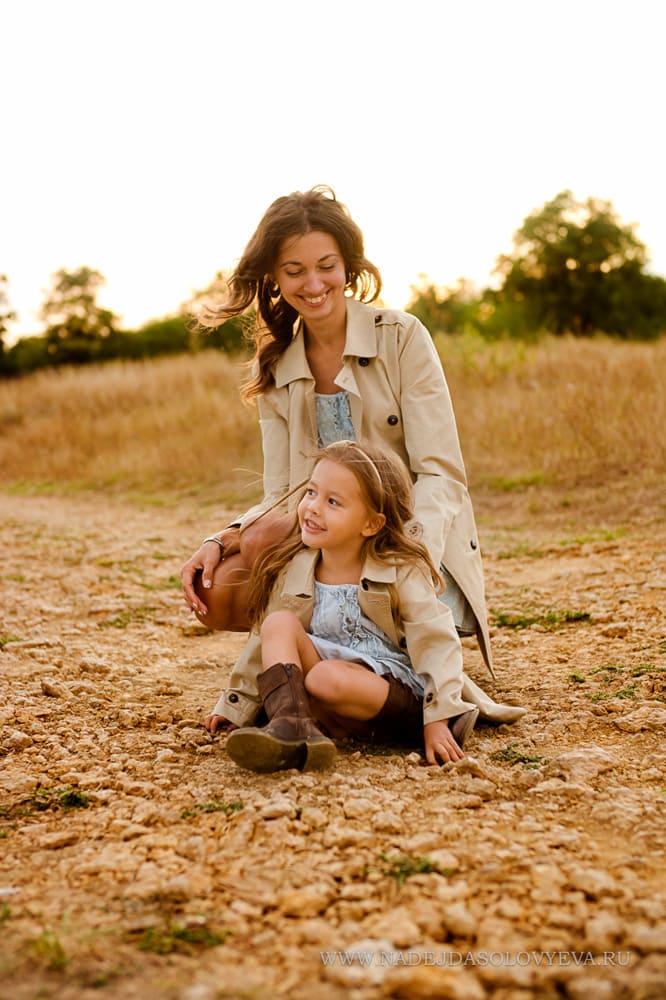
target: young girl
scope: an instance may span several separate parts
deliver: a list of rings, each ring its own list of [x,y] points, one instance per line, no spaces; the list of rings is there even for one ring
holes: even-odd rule
[[[231,758],[241,766],[263,773],[287,768],[320,769],[331,764],[336,748],[329,736],[354,735],[371,741],[424,744],[428,764],[462,759],[462,746],[480,711],[476,706],[463,700],[462,651],[451,610],[437,598],[443,585],[424,545],[405,530],[413,516],[411,479],[397,455],[368,443],[341,441],[321,449],[297,510],[297,522],[291,535],[267,551],[254,570],[248,611],[254,627],[235,672],[243,678],[242,695],[250,697],[253,680],[269,722],[261,728],[247,726],[230,732],[226,746]]]

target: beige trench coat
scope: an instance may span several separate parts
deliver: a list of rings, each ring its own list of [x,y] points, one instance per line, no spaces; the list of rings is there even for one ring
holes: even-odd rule
[[[414,484],[415,516],[422,528],[424,542],[436,566],[443,564],[462,590],[474,613],[479,644],[489,671],[493,674],[481,554],[450,395],[440,361],[428,331],[415,317],[398,311],[373,307],[353,299],[347,299],[347,332],[342,366],[335,383],[349,394],[355,436],[395,450],[409,468]],[[294,339],[275,366],[275,386],[258,398],[264,461],[264,500],[233,523],[242,523],[278,501],[280,497],[310,475],[317,444],[314,381],[306,358],[302,324],[296,324]]]
[[[363,567],[358,597],[361,610],[401,648],[407,652],[414,670],[425,678],[424,723],[451,718],[473,708],[474,704],[463,700],[463,670],[462,651],[451,610],[439,601],[432,584],[417,566],[392,564],[368,558]],[[238,725],[253,723],[261,707],[256,680],[261,671],[261,645],[258,631],[252,630],[234,670],[230,687],[223,695],[213,711]],[[288,610],[293,612],[308,632],[314,605],[315,566],[320,556],[319,550],[303,548],[283,570],[271,594],[267,611]],[[392,616],[388,584],[397,589],[401,622],[397,629]]]

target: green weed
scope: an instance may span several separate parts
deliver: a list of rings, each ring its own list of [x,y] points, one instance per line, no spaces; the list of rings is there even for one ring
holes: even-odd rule
[[[531,547],[528,543],[522,543],[510,549],[501,550],[497,555],[497,559],[528,558],[540,558],[543,554],[543,550]]]
[[[586,683],[586,679],[585,675],[579,672],[573,672],[568,675],[569,679],[575,683],[580,683],[578,684]]]
[[[561,547],[579,546],[587,543],[615,541],[627,535],[627,528],[621,526],[620,528],[594,531],[568,540],[563,540],[558,543]]]
[[[441,869],[433,863],[426,857],[403,854],[396,858],[392,858],[382,853],[380,857],[382,861],[388,863],[389,867],[383,870],[384,874],[395,879],[398,885],[402,886],[407,878],[417,874],[430,873],[438,873],[446,876],[453,873],[447,869]]]
[[[159,927],[149,927],[144,930],[138,942],[138,946],[140,950],[160,955],[164,955],[176,953],[191,955],[197,951],[223,944],[228,936],[228,931],[218,932],[213,930],[206,924],[183,925],[170,921]]]
[[[141,622],[149,619],[151,613],[156,609],[151,606],[143,606],[132,609],[128,609],[112,618],[101,621],[96,624],[101,628],[110,627],[121,629],[125,629],[131,624],[138,621]]]
[[[511,744],[501,750],[495,752],[490,755],[490,759],[496,761],[509,763],[513,765],[518,763],[522,764],[524,768],[534,769],[538,768],[542,763],[546,763],[547,759],[537,754],[527,754],[522,752],[517,749],[515,744]]]
[[[591,696],[591,700],[594,702],[598,702],[612,699],[627,700],[632,700],[638,698],[635,689],[635,685],[629,685],[628,687],[620,689],[616,691],[601,691],[596,693]]]
[[[84,793],[69,786],[64,786],[59,788],[38,788],[29,796],[16,803],[6,807],[0,808],[0,818],[5,819],[30,815],[36,812],[51,810],[68,812],[73,809],[90,807],[89,797]]]
[[[516,477],[494,477],[489,480],[489,484],[492,488],[502,492],[512,492],[523,491],[534,486],[543,486],[547,484],[549,480],[547,475],[539,470],[531,473],[527,473]]]
[[[11,635],[0,636],[0,650],[9,643],[21,641],[19,636],[9,634]]]
[[[147,590],[153,591],[157,591],[171,589],[181,589],[181,580],[179,576],[172,574],[164,582],[153,584],[139,581],[141,587]]]
[[[203,813],[209,813],[222,812],[228,816],[240,811],[245,807],[242,801],[236,801],[226,804],[216,799],[209,802],[195,804],[191,809],[186,809],[181,812],[181,819],[187,819],[192,818]]]
[[[548,631],[554,631],[567,625],[580,622],[587,622],[591,620],[590,613],[568,610],[549,610],[545,612],[532,612],[520,613],[495,611],[491,609],[494,619],[494,624],[499,627],[518,629],[525,629],[537,624]]]
[[[31,940],[29,944],[29,950],[33,955],[48,971],[62,972],[68,963],[67,955],[61,943],[52,930],[44,929],[39,936]]]

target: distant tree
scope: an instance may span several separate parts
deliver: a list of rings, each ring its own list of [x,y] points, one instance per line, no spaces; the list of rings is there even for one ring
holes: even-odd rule
[[[100,354],[103,340],[116,330],[117,317],[110,311],[98,305],[96,298],[100,288],[105,284],[105,277],[99,272],[87,267],[82,267],[75,271],[59,270],[52,276],[52,285],[42,306],[41,317],[46,324],[45,337],[53,363],[71,362],[80,363],[93,360]]]
[[[214,328],[204,327],[199,322],[200,313],[208,307],[214,306],[222,300],[226,292],[227,280],[225,273],[220,269],[208,286],[203,289],[194,291],[190,299],[181,306],[181,313],[189,318],[189,327],[198,346],[214,348],[233,354],[242,351],[245,344],[245,332],[252,323],[253,312],[230,318]]]
[[[559,334],[569,332],[582,337],[600,331],[624,338],[657,336],[666,330],[666,280],[643,273],[648,261],[647,249],[636,236],[634,225],[621,225],[610,202],[589,198],[584,202],[576,201],[571,192],[566,190],[528,217],[514,236],[512,253],[498,257],[496,272],[503,280],[501,288],[484,296],[487,303],[498,308],[520,306],[529,325]]]
[[[5,348],[4,338],[9,329],[9,325],[17,319],[17,315],[15,311],[10,308],[6,289],[8,284],[8,279],[6,275],[0,273],[0,369],[4,366],[2,365]]]
[[[411,298],[405,310],[419,319],[430,332],[461,333],[468,327],[476,325],[479,301],[479,294],[472,282],[462,278],[452,287],[440,286],[421,276],[419,283],[411,286]]]

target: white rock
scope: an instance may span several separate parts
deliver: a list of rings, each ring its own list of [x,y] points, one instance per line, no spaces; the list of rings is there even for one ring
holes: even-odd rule
[[[325,886],[314,886],[298,889],[291,889],[284,892],[279,899],[279,907],[285,916],[296,917],[315,917],[324,912],[334,897],[334,891]]]
[[[602,896],[607,895],[616,896],[621,894],[621,889],[613,878],[604,871],[588,868],[576,867],[571,870],[567,879],[569,886],[584,892],[586,896],[592,899],[598,899]]]
[[[12,729],[7,736],[1,738],[0,742],[6,750],[20,750],[25,749],[33,745],[33,738],[20,730]]]
[[[421,937],[420,928],[413,918],[408,908],[403,906],[399,906],[377,916],[369,917],[365,924],[370,929],[373,937],[385,938],[390,940],[399,948],[404,948],[417,944]]]
[[[544,774],[547,778],[562,777],[568,781],[585,782],[616,766],[616,760],[609,752],[599,746],[587,745],[560,755],[550,762],[544,769]]]
[[[78,842],[79,836],[77,832],[73,830],[69,831],[63,830],[42,835],[38,840],[38,845],[45,849],[51,850],[60,849]]]
[[[278,798],[271,800],[262,807],[259,812],[260,817],[266,820],[276,819],[286,816],[292,818],[296,818],[296,805],[291,799],[285,798]]]
[[[666,925],[663,921],[658,925],[654,926],[644,923],[635,924],[627,929],[627,946],[634,947],[645,954],[649,954],[653,952],[666,952]]]
[[[366,798],[353,798],[343,802],[343,812],[346,818],[350,819],[357,818],[362,818],[367,815],[376,808],[376,803]]]
[[[374,829],[378,831],[390,833],[400,833],[404,828],[404,824],[400,816],[390,811],[382,811],[374,814],[371,821]]]
[[[329,981],[350,989],[357,987],[380,985],[385,977],[390,964],[390,957],[394,951],[394,945],[390,940],[373,937],[357,940],[350,944],[342,952],[327,950],[324,954],[328,957],[323,966],[323,975]]]
[[[655,731],[666,730],[666,708],[656,705],[644,705],[629,714],[613,719],[614,724],[623,731],[631,733],[637,733],[644,730]]]

